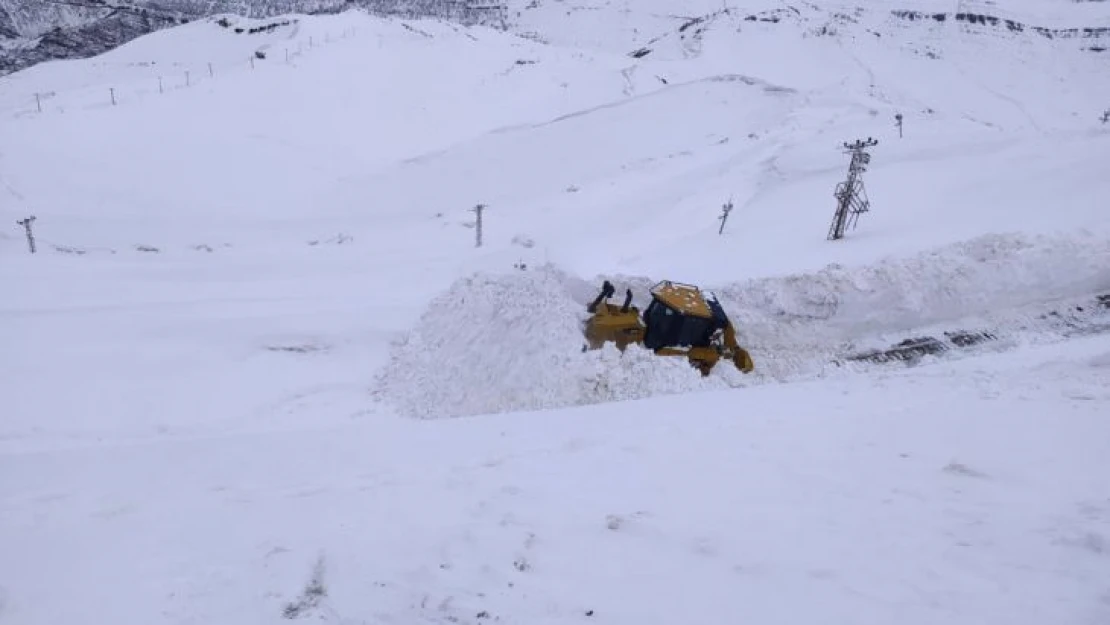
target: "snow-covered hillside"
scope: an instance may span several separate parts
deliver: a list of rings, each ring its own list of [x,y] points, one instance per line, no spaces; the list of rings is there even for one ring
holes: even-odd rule
[[[91,59],[48,62],[0,79],[0,428],[0,622],[40,625],[96,619],[113,623],[277,623],[302,617],[340,623],[771,623],[1101,625],[1110,622],[1110,332],[1110,127],[1098,118],[1110,106],[1105,3],[1046,2],[937,8],[929,3],[838,5],[684,3],[682,16],[664,2],[536,2],[510,4],[510,31],[432,20],[379,19],[360,12],[253,20],[223,15],[156,32]],[[722,365],[704,378],[682,361],[634,349],[583,351],[582,319],[603,278],[634,290],[639,305],[658,279],[696,283],[716,292],[757,364],[748,376]],[[825,239],[848,160],[843,142],[878,138],[865,179],[872,207],[842,241]],[[18,221],[32,215],[37,254],[31,255]],[[474,206],[484,204],[480,248]]]
[[[505,6],[480,0],[459,1],[455,0],[90,0],[83,2],[52,0],[0,0],[0,76],[54,60],[88,58],[102,54],[144,35],[211,16],[231,15],[248,19],[267,19],[294,13],[315,15],[336,13],[356,9],[369,11],[378,16],[412,19],[429,18],[445,19],[460,24],[493,24],[503,29],[507,27]]]

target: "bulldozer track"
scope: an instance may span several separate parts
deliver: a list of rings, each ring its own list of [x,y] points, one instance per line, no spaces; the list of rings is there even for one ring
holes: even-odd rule
[[[1052,307],[1021,322],[1010,324],[1004,329],[981,329],[975,330],[957,329],[931,334],[926,334],[904,339],[884,349],[875,349],[852,353],[834,361],[838,365],[853,362],[877,364],[904,363],[912,364],[927,356],[945,356],[998,342],[1013,335],[1045,335],[1061,340],[1110,332],[1110,293],[1105,293],[1057,307]]]

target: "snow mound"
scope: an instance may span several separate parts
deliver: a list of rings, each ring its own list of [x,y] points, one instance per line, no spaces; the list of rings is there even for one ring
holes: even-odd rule
[[[779,379],[795,378],[804,372],[817,373],[824,362],[863,347],[878,347],[912,332],[943,324],[954,328],[972,326],[998,331],[1022,325],[1053,301],[1110,291],[1110,237],[1082,232],[1051,235],[991,234],[907,256],[856,267],[833,265],[814,273],[756,279],[715,289],[737,328],[739,340],[751,350],[762,372]]]
[[[737,327],[739,342],[752,352],[757,371],[745,376],[730,366],[719,366],[704,378],[682,358],[660,358],[641,348],[584,350],[585,305],[596,293],[601,280],[586,282],[550,266],[504,275],[477,275],[461,279],[431,304],[414,329],[394,345],[390,363],[377,377],[377,393],[408,417],[433,418],[545,409],[802,379],[841,369],[845,357],[861,350],[881,348],[919,332],[942,331],[937,324],[988,331],[995,337],[1038,330],[1030,320],[1047,318],[1062,299],[1110,292],[1110,239],[1087,233],[1053,235],[989,235],[915,255],[854,267],[831,265],[818,272],[758,279],[720,286],[701,285],[717,296]],[[649,289],[657,280],[646,277],[607,275],[621,293],[631,287],[636,305],[646,307]]]
[[[857,352],[885,348],[903,339],[928,333],[971,328],[1014,336],[1038,332],[1048,337],[1056,328],[1034,322],[1039,315],[1055,314],[1059,301],[1110,292],[1110,235],[1081,231],[1051,235],[989,234],[917,253],[854,266],[831,264],[819,271],[757,278],[720,285],[699,285],[715,294],[736,326],[738,341],[752,353],[757,370],[747,378],[750,382],[789,381],[824,375],[843,366],[843,358]],[[657,280],[648,277],[606,274],[620,293],[631,287],[636,305],[646,307],[648,290]],[[660,276],[682,282],[682,276]]]
[[[414,329],[394,345],[390,362],[376,378],[376,391],[406,416],[421,418],[456,417],[512,411],[528,411],[642,398],[658,395],[731,387],[742,383],[739,372],[720,366],[708,377],[703,377],[682,358],[658,358],[645,349],[632,347],[622,353],[613,346],[584,352],[583,324],[586,318],[585,304],[592,295],[592,287],[548,265],[539,269],[503,275],[476,275],[461,279],[432,302]]]

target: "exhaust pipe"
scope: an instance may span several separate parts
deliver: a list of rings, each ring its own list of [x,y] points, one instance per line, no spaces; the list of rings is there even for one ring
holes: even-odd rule
[[[607,280],[605,280],[601,291],[592,303],[587,306],[587,312],[594,313],[601,302],[611,296],[615,290],[612,284]]]

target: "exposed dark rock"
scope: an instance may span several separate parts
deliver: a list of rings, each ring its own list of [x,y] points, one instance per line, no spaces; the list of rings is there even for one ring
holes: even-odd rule
[[[4,6],[0,6],[0,39],[14,40],[18,38],[19,34],[15,27],[11,16]]]
[[[1009,19],[1005,19],[983,14],[960,12],[953,15],[954,21],[997,28],[1004,27],[1011,32],[1019,33],[1024,32],[1028,29],[1050,39],[1061,38],[1103,38],[1110,39],[1110,27],[1049,28],[1025,24]],[[941,13],[931,14],[908,10],[892,10],[892,15],[898,18],[910,21],[932,19],[938,22],[945,22],[949,14]]]
[[[169,26],[178,25],[179,21],[161,17],[145,16],[133,13],[114,13],[108,17],[77,28],[55,28],[40,36],[36,45],[0,54],[0,73],[10,73],[47,60],[94,56],[110,50],[139,36]]]

